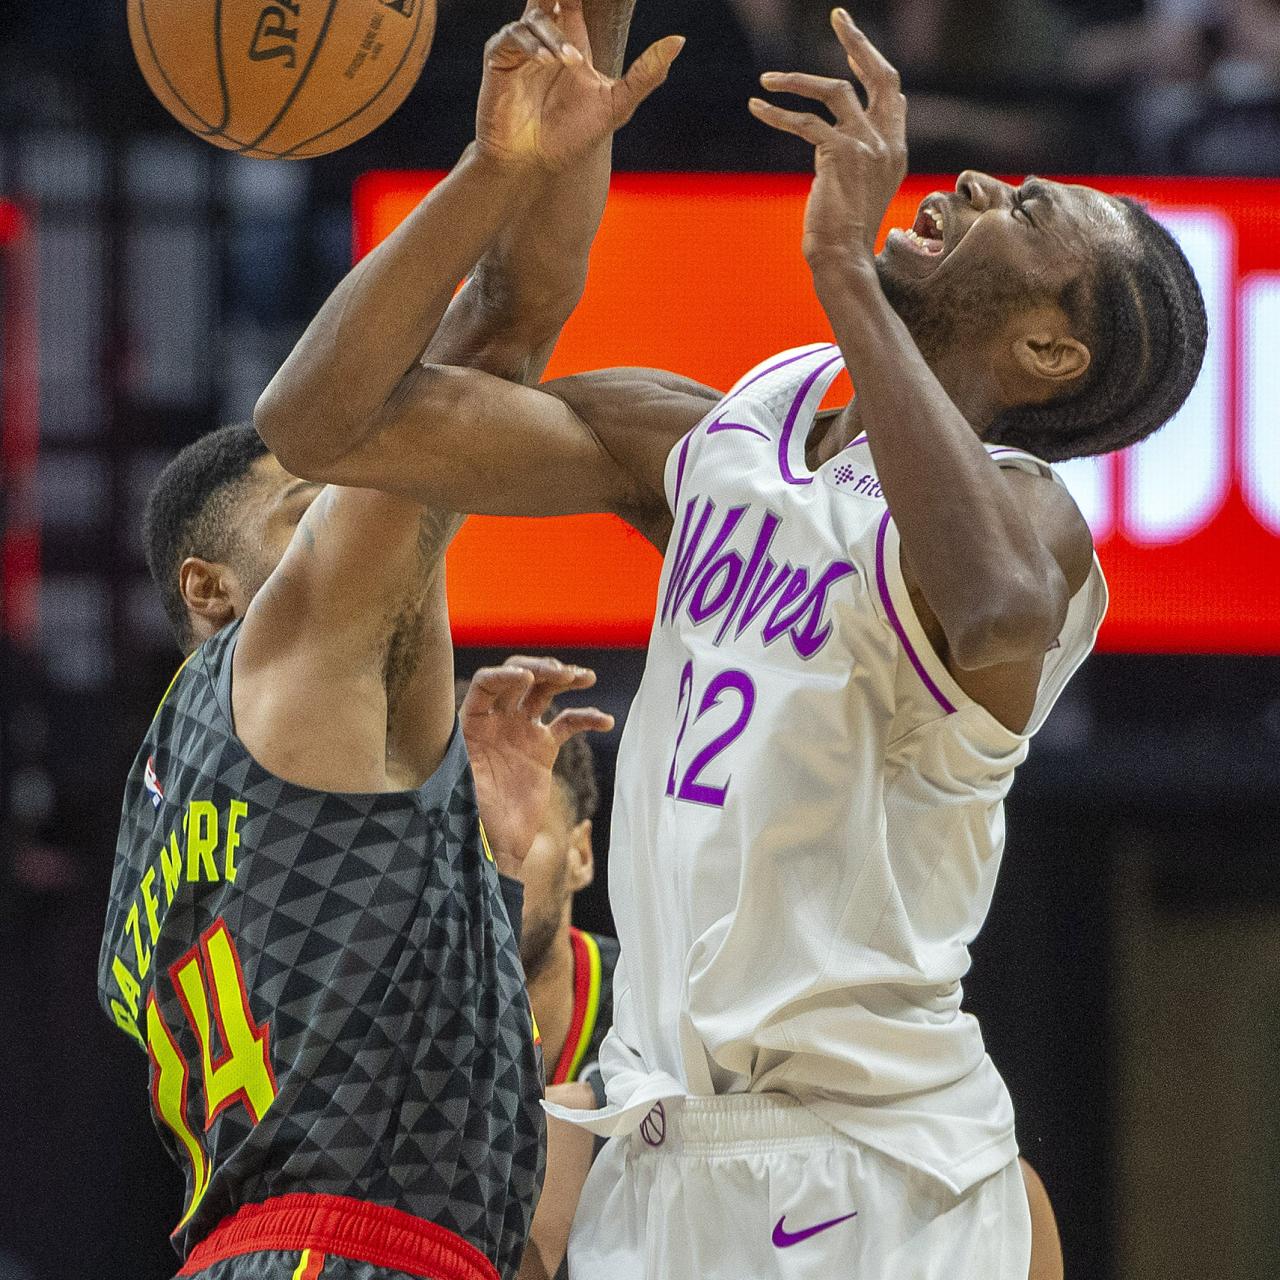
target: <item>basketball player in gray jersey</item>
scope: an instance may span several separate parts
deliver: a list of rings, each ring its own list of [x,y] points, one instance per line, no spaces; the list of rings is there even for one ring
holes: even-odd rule
[[[517,794],[492,773],[502,744],[487,744],[474,780],[456,718],[442,555],[460,520],[412,500],[362,488],[323,488],[292,477],[247,426],[198,440],[166,469],[147,507],[148,558],[187,659],[162,701],[129,775],[99,974],[100,1001],[115,1023],[148,1052],[156,1127],[187,1178],[186,1206],[173,1236],[188,1276],[366,1277],[387,1272],[445,1280],[515,1280],[542,1171],[542,1072],[516,947],[521,895],[513,880],[533,833]],[[629,0],[561,0],[558,22],[535,5],[488,44],[477,142],[458,176],[410,220],[429,243],[412,274],[416,293],[403,324],[389,323],[379,340],[415,362],[426,342],[408,335],[425,323],[433,354],[518,379],[537,378],[580,289],[607,185],[610,136],[663,80],[679,42],[663,42],[616,80],[631,7]],[[365,412],[358,356],[340,393],[312,404],[317,438],[337,414]],[[570,733],[608,723],[589,711],[538,730],[529,759],[538,767]],[[450,306],[456,282],[480,263],[473,284]],[[354,279],[375,285],[382,273],[372,261]],[[497,195],[519,190],[518,211]],[[551,687],[583,685],[584,672]]]

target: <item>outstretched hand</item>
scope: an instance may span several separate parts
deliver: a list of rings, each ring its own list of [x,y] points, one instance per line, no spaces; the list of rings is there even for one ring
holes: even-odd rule
[[[834,118],[834,123],[818,114],[786,110],[761,99],[751,99],[751,112],[766,125],[803,138],[815,147],[816,178],[806,213],[804,250],[810,264],[851,255],[868,262],[882,221],[907,172],[906,101],[901,92],[899,74],[857,26],[846,10],[836,9],[831,20],[854,75],[866,91],[867,105],[863,107],[850,81],[796,73],[767,73],[761,80],[767,91],[808,97],[822,103]]]
[[[532,0],[524,15],[498,32],[485,47],[485,70],[478,108],[476,142],[481,152],[503,162],[529,166],[548,172],[560,171],[592,150],[630,120],[642,102],[664,82],[684,43],[683,37],[669,36],[648,48],[619,80],[600,73],[592,64],[581,0],[560,0],[549,10],[541,6],[553,0]]]
[[[460,709],[460,722],[470,757],[479,808],[499,871],[509,876],[517,875],[545,817],[551,794],[554,763],[564,742],[584,732],[611,730],[614,718],[595,708],[569,708],[547,721],[542,718],[555,697],[564,692],[589,688],[596,682],[594,672],[553,659],[511,656],[502,667],[484,668],[476,673]]]

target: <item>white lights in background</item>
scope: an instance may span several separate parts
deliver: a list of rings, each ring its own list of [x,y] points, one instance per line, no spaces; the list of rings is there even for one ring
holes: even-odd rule
[[[1163,212],[1160,218],[1178,240],[1197,274],[1205,300],[1209,326],[1209,342],[1200,379],[1177,416],[1155,436],[1131,449],[1125,461],[1126,489],[1124,525],[1132,539],[1146,545],[1166,545],[1191,536],[1210,522],[1227,495],[1231,483],[1230,430],[1230,348],[1235,270],[1235,233],[1231,223],[1220,213],[1205,211]]]
[[[1114,459],[1110,456],[1071,459],[1055,465],[1054,469],[1060,474],[1089,525],[1095,541],[1101,542],[1111,535],[1115,526],[1114,481]]]
[[[1242,487],[1246,501],[1258,521],[1272,533],[1280,536],[1280,274],[1255,274],[1244,282],[1241,300],[1241,372],[1243,387],[1241,414],[1241,437]]]

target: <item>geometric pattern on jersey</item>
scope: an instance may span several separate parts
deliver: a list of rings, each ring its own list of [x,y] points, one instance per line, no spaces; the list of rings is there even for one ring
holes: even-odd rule
[[[416,791],[368,794],[319,793],[274,777],[253,759],[233,732],[230,680],[237,622],[206,642],[181,669],[146,734],[127,781],[99,974],[99,998],[116,1023],[140,1041],[147,1035],[147,1001],[152,1000],[188,1073],[184,1106],[174,1102],[175,1065],[165,1077],[151,1052],[151,1110],[161,1138],[187,1177],[187,1213],[173,1235],[181,1255],[237,1207],[291,1192],[330,1193],[397,1208],[454,1232],[494,1261],[504,1279],[517,1271],[543,1171],[542,1072],[518,952],[493,863],[486,857],[465,743],[457,726],[439,769]],[[241,1093],[211,1108],[208,1091],[224,1052],[222,1011],[237,995],[230,979],[214,982],[208,953],[185,995],[174,988],[178,969],[220,921],[234,949],[251,1026],[265,1027],[276,1096],[256,1122]],[[204,1059],[188,997],[203,986],[214,1007],[211,1057]],[[170,1123],[176,1111],[193,1138],[184,1144]],[[202,1188],[199,1159],[207,1160],[207,1185]]]
[[[616,939],[570,927],[574,998],[570,1024],[563,1049],[547,1082],[555,1085],[577,1081],[598,1061],[600,1046],[612,1023],[613,1003],[612,981],[619,954],[619,945]]]
[[[225,1260],[190,1275],[190,1280],[421,1280],[409,1273],[378,1268],[366,1263],[352,1261],[334,1254],[321,1254],[310,1251],[296,1252],[272,1251],[243,1255]]]

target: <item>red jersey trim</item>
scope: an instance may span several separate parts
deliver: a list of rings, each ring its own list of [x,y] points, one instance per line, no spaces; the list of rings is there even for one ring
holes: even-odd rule
[[[602,982],[602,968],[598,945],[590,934],[571,927],[570,937],[574,966],[574,1001],[572,1017],[563,1049],[549,1084],[555,1085],[571,1082],[576,1079],[597,1024]]]
[[[473,1245],[438,1225],[390,1207],[338,1196],[296,1193],[245,1206],[227,1218],[193,1248],[178,1275],[191,1276],[229,1258],[249,1253],[314,1250],[429,1280],[500,1280],[495,1266]]]
[[[309,1249],[303,1251],[299,1264],[291,1280],[318,1280],[324,1267],[327,1255],[321,1252],[316,1252]]]

